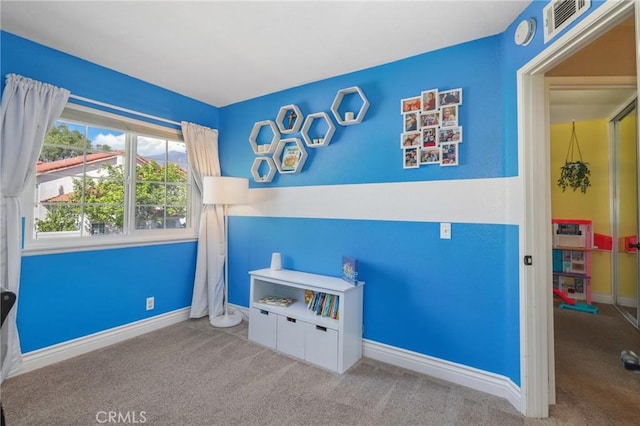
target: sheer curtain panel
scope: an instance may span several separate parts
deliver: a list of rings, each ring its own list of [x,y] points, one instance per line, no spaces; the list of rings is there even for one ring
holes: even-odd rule
[[[223,312],[224,274],[224,264],[226,256],[226,248],[224,242],[224,218],[222,205],[203,205],[201,209],[198,240],[196,267],[190,317],[199,318],[208,314],[211,320]],[[188,159],[191,166],[194,180],[198,189],[202,195],[203,176],[220,176],[221,172],[218,154],[218,131],[192,123],[182,122],[182,130],[187,149]]]
[[[0,383],[10,374],[21,366],[22,359],[16,322],[16,312],[20,302],[19,287],[20,280],[22,215],[18,198],[26,184],[35,172],[35,166],[46,134],[60,116],[69,96],[69,91],[13,74],[8,74],[2,97],[0,110],[0,286],[17,294],[17,301],[2,327],[2,355]]]

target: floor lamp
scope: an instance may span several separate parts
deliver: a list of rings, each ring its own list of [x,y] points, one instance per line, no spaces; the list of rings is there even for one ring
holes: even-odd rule
[[[242,321],[242,317],[235,313],[228,312],[228,231],[227,206],[233,204],[247,204],[248,200],[248,179],[245,178],[204,176],[203,181],[203,204],[223,205],[225,258],[224,267],[224,288],[223,315],[218,316],[210,320],[210,324],[215,327],[231,327],[237,325]]]

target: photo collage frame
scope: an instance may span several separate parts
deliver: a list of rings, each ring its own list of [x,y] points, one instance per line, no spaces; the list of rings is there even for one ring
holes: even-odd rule
[[[420,96],[401,99],[401,112],[403,119],[403,130],[401,134],[400,143],[403,154],[403,169],[418,168],[423,165],[457,166],[459,162],[459,144],[463,142],[463,130],[459,120],[460,107],[462,106],[462,88],[443,91],[433,89],[422,91]]]

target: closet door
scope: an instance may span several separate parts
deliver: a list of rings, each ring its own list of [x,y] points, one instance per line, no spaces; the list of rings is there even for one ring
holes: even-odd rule
[[[618,243],[613,256],[614,263],[613,296],[615,305],[625,317],[638,328],[639,322],[638,308],[640,267],[639,257],[640,250],[639,231],[640,215],[638,191],[640,187],[638,170],[639,158],[637,123],[637,101],[634,101],[617,116],[613,120],[614,138],[616,157],[614,172],[616,185],[616,197],[614,205],[617,205],[616,223]]]

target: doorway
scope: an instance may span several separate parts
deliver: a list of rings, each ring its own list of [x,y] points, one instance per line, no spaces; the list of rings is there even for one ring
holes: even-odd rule
[[[555,368],[553,360],[553,296],[548,287],[539,283],[550,283],[552,279],[551,240],[549,143],[548,94],[544,74],[561,61],[587,45],[634,13],[634,7],[639,1],[631,2],[605,2],[552,47],[542,52],[518,71],[519,116],[519,167],[521,171],[523,196],[521,200],[521,214],[520,247],[522,255],[530,255],[535,261],[532,266],[520,266],[521,288],[521,316],[522,334],[521,343],[522,411],[529,417],[548,417],[549,405],[555,403]],[[640,13],[636,11],[635,23],[640,20]]]
[[[611,122],[610,127],[612,131],[614,156],[613,161],[614,199],[615,225],[614,234],[620,242],[613,253],[613,260],[612,289],[614,305],[625,318],[637,328],[640,326],[638,311],[639,285],[639,273],[638,250],[640,246],[638,242],[638,232],[640,220],[640,213],[638,192],[639,186],[638,160],[639,156],[637,130],[637,100],[634,100],[621,111]]]

